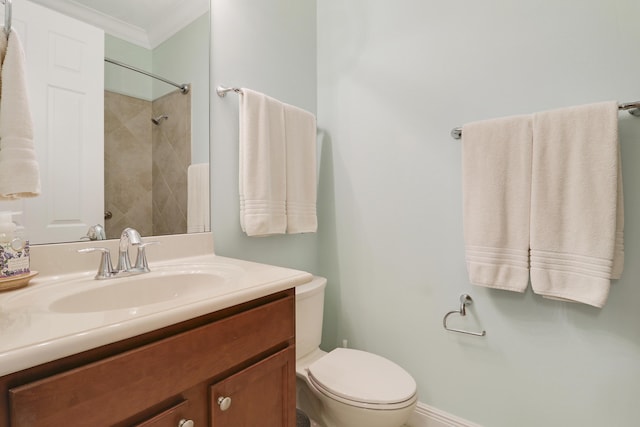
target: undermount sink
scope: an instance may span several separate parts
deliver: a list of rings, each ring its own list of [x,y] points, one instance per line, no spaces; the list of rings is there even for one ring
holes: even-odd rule
[[[164,274],[147,274],[123,278],[100,281],[90,281],[95,286],[57,299],[49,305],[49,309],[54,312],[67,313],[77,313],[119,310],[185,299],[190,299],[210,292],[212,286],[220,285],[227,281],[225,277],[209,272],[173,272]]]

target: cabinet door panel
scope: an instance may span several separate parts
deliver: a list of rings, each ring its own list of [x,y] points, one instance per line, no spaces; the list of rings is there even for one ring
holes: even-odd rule
[[[295,427],[295,348],[290,347],[239,372],[212,386],[210,394],[212,411],[211,427]],[[230,406],[225,410],[220,406],[219,399],[230,398]]]

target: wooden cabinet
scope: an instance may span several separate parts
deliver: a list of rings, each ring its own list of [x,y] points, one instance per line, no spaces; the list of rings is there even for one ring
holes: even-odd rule
[[[295,394],[291,395],[288,382],[291,375],[295,376],[295,352],[294,348],[288,348],[258,363],[213,385],[210,394],[210,405],[212,412],[211,427],[278,427],[295,425],[295,413],[291,414],[290,407],[295,407]]]
[[[5,396],[0,403],[0,427],[83,426],[115,426],[178,427],[181,420],[192,420],[195,426],[230,427],[295,427],[295,297],[293,289],[163,329],[1,378],[0,389]],[[224,412],[218,402],[220,397],[226,398]]]

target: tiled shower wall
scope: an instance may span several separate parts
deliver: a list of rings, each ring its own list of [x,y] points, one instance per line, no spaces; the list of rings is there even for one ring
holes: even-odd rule
[[[118,238],[124,227],[134,227],[145,237],[153,233],[152,219],[152,125],[150,120],[152,112],[151,102],[111,92],[105,90],[105,121],[104,125],[105,139],[105,210],[112,213],[112,217],[104,220],[107,238]]]
[[[187,170],[191,160],[191,93],[183,94],[177,90],[153,101],[152,109],[154,117],[164,114],[170,116],[158,125],[153,125],[152,167],[153,183],[152,203],[153,217],[153,234],[158,235],[187,233]]]
[[[111,212],[112,218],[105,220],[107,238],[118,238],[124,227],[132,227],[138,230],[143,236],[186,233],[187,181],[187,170],[191,157],[191,129],[190,94],[183,95],[178,90],[151,102],[105,90],[105,210]],[[165,113],[169,117],[158,125],[151,123],[151,118]]]

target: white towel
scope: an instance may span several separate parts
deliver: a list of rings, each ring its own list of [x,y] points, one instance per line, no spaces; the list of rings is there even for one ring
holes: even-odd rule
[[[286,199],[287,233],[305,233],[317,231],[316,199],[317,190],[316,185],[316,120],[313,114],[297,107],[285,104],[286,162]]]
[[[210,231],[210,218],[209,163],[202,163],[200,164],[193,164],[188,167],[188,181],[187,185],[188,189],[187,216],[187,233],[207,232]]]
[[[240,220],[243,231],[249,236],[262,236],[286,232],[286,212],[285,208],[286,192],[286,159],[284,109],[284,104],[263,94],[244,88],[240,100],[239,163]]]
[[[12,31],[7,42],[7,48],[1,71],[2,89],[0,96],[0,199],[12,199],[28,197],[34,197],[40,194],[40,185],[39,168],[34,147],[32,118],[28,100],[26,77],[25,56],[16,31]]]
[[[472,123],[463,126],[462,157],[463,187],[463,219],[466,260],[470,283],[475,285],[521,292],[526,289],[529,277],[528,265],[532,130],[530,116],[515,116]]]
[[[618,131],[618,107],[614,101],[556,110],[535,114],[533,120],[533,139],[531,206],[531,281],[534,292],[543,296],[580,302],[601,308],[607,300],[611,279],[621,274],[623,263],[623,228],[624,224]]]

